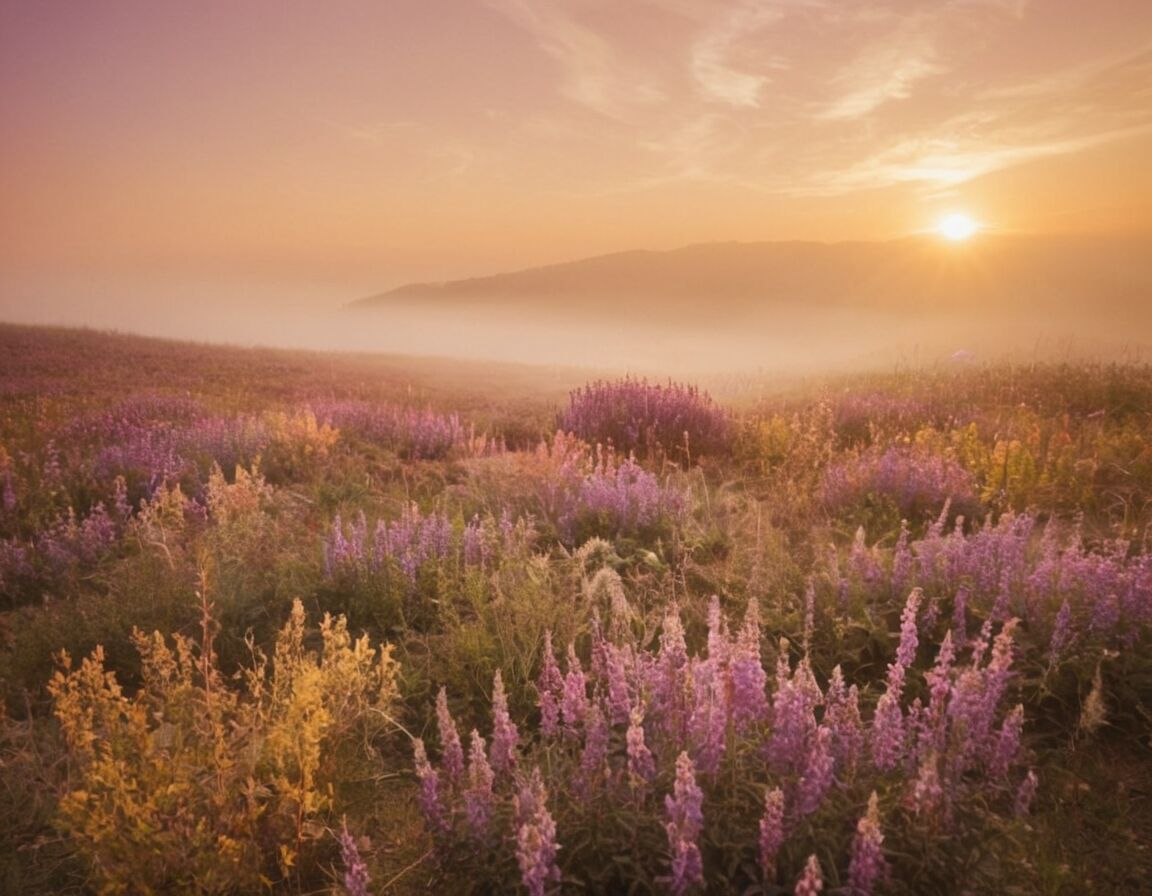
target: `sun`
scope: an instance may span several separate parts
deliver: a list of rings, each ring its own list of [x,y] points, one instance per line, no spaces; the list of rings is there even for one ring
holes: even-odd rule
[[[962,213],[951,213],[940,219],[937,225],[938,234],[951,241],[964,241],[974,235],[980,228],[980,224],[969,215]]]

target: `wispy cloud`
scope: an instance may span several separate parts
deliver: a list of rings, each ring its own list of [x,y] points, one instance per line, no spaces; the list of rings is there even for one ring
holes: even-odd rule
[[[562,77],[560,92],[572,101],[609,117],[624,118],[632,106],[659,103],[666,96],[642,66],[630,63],[626,54],[618,52],[602,34],[578,21],[562,4],[553,0],[487,0],[488,5],[502,14],[531,35],[542,50],[559,64]]]
[[[474,150],[468,147],[460,145],[444,145],[429,151],[429,157],[437,169],[430,179],[456,178],[462,176],[472,168],[476,160],[476,154]]]
[[[1152,132],[1152,51],[1142,50],[1117,58],[1080,66],[1073,73],[1045,74],[973,93],[968,111],[926,123],[865,156],[813,176],[826,193],[907,183],[919,184],[931,189],[952,186],[992,172],[1037,159],[1078,152],[1104,144]]]
[[[758,107],[760,93],[769,80],[763,69],[783,66],[782,57],[766,54],[763,47],[757,47],[758,52],[754,57],[761,71],[741,69],[736,57],[742,43],[783,18],[783,12],[773,4],[752,2],[740,5],[720,19],[719,24],[706,30],[690,51],[690,68],[697,83],[707,97],[737,107]]]
[[[602,146],[602,175],[586,168],[585,195],[615,194],[689,180],[735,183],[771,195],[830,195],[902,185],[927,194],[1030,160],[1086,150],[1152,128],[1152,47],[1129,44],[1118,31],[1105,52],[1086,44],[1071,57],[1032,51],[1013,56],[1021,41],[1055,25],[1067,32],[1050,5],[1020,0],[948,0],[912,6],[897,0],[858,5],[829,0],[643,0],[650,14],[672,25],[660,42],[648,40],[634,25],[580,0],[487,0],[488,4],[523,31],[557,66],[556,91],[571,102],[604,115],[604,125],[593,127],[558,108],[547,113],[568,139],[578,139],[587,159]],[[554,144],[561,139],[538,129],[526,133]]]
[[[834,76],[833,85],[839,92],[815,116],[823,120],[856,119],[867,115],[886,103],[908,98],[918,82],[946,70],[936,60],[936,52],[932,43],[918,34],[866,49]]]
[[[910,139],[835,172],[824,174],[818,187],[811,185],[806,192],[832,195],[851,190],[876,188],[908,183],[919,184],[934,188],[954,186],[995,171],[1024,162],[1083,150],[1119,139],[1152,132],[1152,124],[1060,139],[1024,141],[999,145],[983,141],[960,142],[945,140]]]

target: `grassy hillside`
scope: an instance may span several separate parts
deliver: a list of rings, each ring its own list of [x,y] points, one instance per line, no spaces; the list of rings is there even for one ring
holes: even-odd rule
[[[0,890],[7,892],[693,892],[790,893],[819,874],[827,893],[1137,893],[1152,877],[1152,368],[1132,365],[956,366],[794,382],[734,381],[715,399],[689,385],[592,378],[569,370],[218,348],[90,332],[0,326]]]

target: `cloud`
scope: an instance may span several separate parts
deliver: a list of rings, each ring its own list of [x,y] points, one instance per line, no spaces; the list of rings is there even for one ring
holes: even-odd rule
[[[944,71],[944,67],[935,61],[936,55],[934,47],[929,41],[917,37],[910,40],[902,39],[865,50],[837,74],[833,83],[843,91],[815,115],[818,120],[854,119],[866,116],[890,101],[905,99],[910,96],[917,82]]]
[[[956,142],[947,140],[911,139],[891,147],[872,157],[821,178],[822,189],[809,189],[809,193],[836,194],[851,190],[877,188],[899,184],[916,183],[938,188],[957,185],[985,174],[1028,161],[1085,150],[1112,141],[1152,132],[1152,124],[1076,137],[997,144],[981,141]]]
[[[690,69],[698,85],[707,97],[737,107],[758,107],[760,93],[770,79],[762,72],[739,70],[734,58],[742,43],[785,16],[776,5],[752,2],[740,5],[723,18],[718,25],[708,28],[692,48],[690,54]],[[781,67],[783,63],[779,56],[770,56],[760,64],[770,67]]]
[[[553,128],[580,142],[583,159],[602,158],[602,164],[585,168],[577,188],[589,196],[652,189],[685,180],[726,182],[772,195],[815,196],[902,185],[935,192],[996,170],[1049,156],[1078,152],[1152,127],[1152,47],[1140,43],[1134,51],[1124,28],[1113,28],[1106,42],[1085,43],[1066,55],[1039,51],[1045,33],[1067,40],[1076,20],[1029,0],[941,0],[928,4],[897,0],[857,5],[834,0],[647,0],[639,16],[612,14],[613,5],[577,0],[486,0],[558,65],[557,91],[573,103],[603,115],[601,125],[591,125],[562,106],[548,112]],[[642,31],[645,15],[664,26],[658,41]],[[560,138],[538,129],[525,131],[528,139],[548,140],[552,152]]]
[[[487,0],[487,4],[531,35],[542,50],[559,64],[562,74],[561,93],[574,102],[611,118],[625,118],[632,106],[659,103],[667,97],[642,66],[629,63],[627,56],[616,51],[605,37],[592,28],[581,23],[558,2],[551,0]]]
[[[436,165],[438,170],[428,178],[431,180],[447,179],[459,177],[468,172],[476,161],[476,154],[474,150],[462,145],[445,145],[432,149],[429,153],[430,160]]]
[[[931,120],[864,158],[819,176],[828,191],[887,186],[902,183],[919,183],[936,188],[958,184],[997,170],[1041,158],[1074,153],[1119,140],[1152,132],[1152,51],[1145,49],[1116,58],[1092,61],[1069,72],[1049,73],[973,93],[967,111],[939,120]]]

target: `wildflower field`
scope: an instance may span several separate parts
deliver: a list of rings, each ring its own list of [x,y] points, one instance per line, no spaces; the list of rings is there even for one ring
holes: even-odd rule
[[[1101,894],[1152,892],[1152,368],[1137,363],[957,365],[790,382],[753,378],[703,385],[506,366],[217,348],[87,332],[0,326],[0,891],[10,893],[378,893]]]

